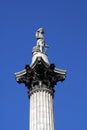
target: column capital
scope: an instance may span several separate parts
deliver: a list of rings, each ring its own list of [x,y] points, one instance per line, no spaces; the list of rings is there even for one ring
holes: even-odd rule
[[[66,75],[66,71],[62,70],[56,68],[54,64],[49,64],[45,62],[42,58],[43,57],[37,57],[35,61],[32,65],[26,65],[24,70],[16,73],[15,72],[16,80],[19,83],[24,83],[26,87],[30,90],[33,90],[31,89],[35,90],[37,87],[35,86],[38,86],[38,90],[39,88],[41,89],[43,89],[44,87],[41,88],[40,85],[40,84],[44,84],[42,85],[41,86],[45,86],[43,85],[47,86],[47,88],[53,89],[55,85],[56,85],[58,81],[62,81],[64,80]]]

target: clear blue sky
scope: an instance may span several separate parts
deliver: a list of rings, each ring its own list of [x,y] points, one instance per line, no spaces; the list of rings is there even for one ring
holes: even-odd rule
[[[39,27],[43,27],[45,30],[45,38],[46,42],[50,47],[47,52],[49,59],[50,63],[55,63],[56,67],[67,70],[67,75],[66,80],[62,83],[58,83],[55,87],[56,92],[55,93],[54,102],[55,124],[55,130],[87,130],[87,71],[87,1],[85,0],[42,0],[44,1],[38,0],[0,0],[0,130],[28,130],[29,120],[29,102],[27,94],[27,90],[23,84],[19,85],[15,80],[14,73],[23,70],[25,65],[31,63],[32,54],[31,53],[33,45],[36,45],[35,32]]]

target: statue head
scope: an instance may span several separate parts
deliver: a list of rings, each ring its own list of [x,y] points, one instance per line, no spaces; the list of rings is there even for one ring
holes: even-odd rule
[[[44,29],[43,28],[39,28],[39,29],[36,31],[41,33],[44,34]]]

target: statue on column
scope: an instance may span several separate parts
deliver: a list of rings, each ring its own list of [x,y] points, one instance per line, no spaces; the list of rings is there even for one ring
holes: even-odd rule
[[[48,47],[48,46],[45,42],[43,34],[44,34],[44,29],[43,28],[39,28],[36,32],[37,45],[37,47],[38,47],[40,52],[45,52]]]

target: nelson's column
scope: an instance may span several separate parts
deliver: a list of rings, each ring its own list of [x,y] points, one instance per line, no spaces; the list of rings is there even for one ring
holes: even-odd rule
[[[54,92],[54,88],[58,81],[62,81],[64,80],[66,75],[66,71],[56,68],[54,64],[50,64],[48,60],[47,53],[46,55],[46,50],[48,47],[48,46],[45,42],[43,34],[44,34],[44,32],[43,28],[39,28],[36,33],[36,36],[37,44],[32,50],[32,62],[30,65],[26,65],[24,70],[19,72],[15,73],[16,81],[19,83],[24,83],[27,88],[29,91],[28,93],[30,101],[30,129],[28,130],[54,130],[54,121],[53,104]]]

